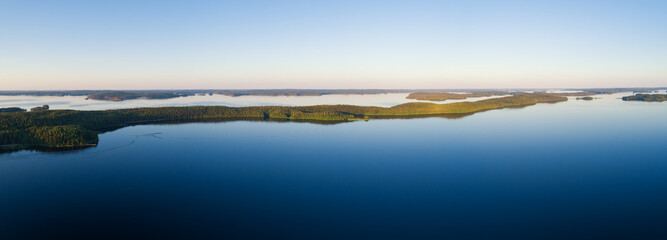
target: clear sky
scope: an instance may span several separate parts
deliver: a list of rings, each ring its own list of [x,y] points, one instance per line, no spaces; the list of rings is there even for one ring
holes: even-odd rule
[[[232,88],[483,88],[602,87],[667,86],[667,1],[582,1],[422,1],[416,0],[394,1],[318,1],[181,1],[159,0],[60,1],[0,0],[0,90],[59,89],[167,89]]]

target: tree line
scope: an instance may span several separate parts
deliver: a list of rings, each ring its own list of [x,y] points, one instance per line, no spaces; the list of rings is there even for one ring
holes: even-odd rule
[[[198,121],[202,120],[239,118],[306,120],[331,121],[348,121],[366,118],[396,116],[413,116],[439,114],[461,114],[508,107],[526,106],[541,103],[566,101],[567,98],[555,95],[543,94],[525,94],[514,96],[484,100],[475,102],[465,102],[446,104],[422,103],[407,103],[388,108],[346,105],[325,105],[292,107],[282,106],[264,106],[242,107],[206,106],[142,108],[98,111],[52,110],[6,113],[0,113],[0,145],[13,145],[18,144],[55,147],[93,145],[97,143],[97,134],[103,132],[117,129],[125,126],[160,121]]]

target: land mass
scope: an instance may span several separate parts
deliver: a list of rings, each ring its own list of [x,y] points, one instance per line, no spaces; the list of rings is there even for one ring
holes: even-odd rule
[[[528,91],[540,93],[545,93],[548,89],[244,89],[189,89],[185,90],[71,90],[37,91],[0,91],[0,95],[9,96],[25,95],[30,96],[86,96],[90,99],[113,101],[119,101],[143,98],[150,99],[164,99],[198,95],[210,95],[217,94],[235,97],[244,96],[317,96],[337,94],[375,94],[398,93],[412,93],[408,98],[413,99],[433,101],[442,101],[450,99],[464,99],[470,97],[476,97],[500,95],[505,95],[514,92],[523,92]],[[593,89],[564,89],[570,91],[579,91],[570,93],[558,93],[562,96],[586,96],[598,94],[606,94],[622,92],[652,92],[666,88],[595,88]],[[451,92],[464,92],[467,94],[455,94]]]
[[[16,107],[10,107],[8,108],[0,108],[0,113],[18,112],[25,112],[28,110]]]
[[[318,96],[334,94],[355,94],[359,95],[370,94],[396,93],[405,92],[405,90],[377,90],[369,89],[357,90],[353,89],[347,90],[314,90],[282,89],[275,89],[273,90],[220,90],[198,91],[194,90],[169,92],[155,91],[112,91],[99,93],[88,95],[87,99],[114,101],[122,101],[142,98],[149,99],[166,99],[196,95],[211,95],[216,94],[234,97],[246,96]]]
[[[11,150],[35,148],[75,148],[97,145],[99,133],[105,132],[132,125],[170,121],[189,122],[220,119],[262,119],[267,120],[274,119],[340,122],[378,118],[424,117],[441,114],[468,114],[495,109],[529,106],[539,103],[553,103],[567,101],[566,97],[550,94],[518,94],[513,96],[491,99],[474,102],[465,102],[446,104],[424,103],[407,103],[388,108],[346,105],[326,105],[293,107],[279,106],[234,107],[214,106],[166,107],[126,109],[98,111],[52,110],[28,112],[0,113],[0,149]]]
[[[113,92],[107,92],[89,95],[87,99],[99,100],[118,101],[128,100],[135,99],[143,98],[148,99],[167,99],[187,96],[189,95],[176,93],[158,92],[125,92],[115,91]]]
[[[450,91],[440,91],[431,90],[427,91],[420,91],[411,93],[405,98],[427,101],[462,100],[473,97],[484,97],[508,95],[525,94],[527,91],[507,90],[465,90],[461,93]],[[532,93],[546,93],[566,97],[572,96],[573,97],[583,97],[582,100],[592,100],[592,98],[587,96],[602,94],[608,94],[617,93],[623,91],[652,91],[654,90],[638,89],[629,89],[615,88],[613,89],[570,89],[566,90],[574,92],[561,92],[555,93],[542,90],[533,90]]]
[[[427,91],[425,92],[414,92],[409,94],[405,99],[412,99],[430,101],[462,100],[472,97],[481,97],[496,96],[507,95],[511,92],[503,91],[476,91],[461,93],[448,92],[436,91]]]
[[[667,94],[635,94],[637,95],[623,97],[622,100],[627,101],[637,101],[656,102],[660,102],[667,101]]]
[[[368,94],[405,93],[411,92],[414,90],[398,89],[249,89],[245,90],[233,89],[226,90],[210,89],[195,89],[191,90],[124,90],[120,91],[116,90],[73,90],[51,91],[0,91],[0,96],[17,96],[21,95],[30,96],[87,96],[88,99],[114,101],[119,101],[143,98],[150,99],[165,99],[198,95],[210,95],[217,94],[235,97],[248,95],[251,96],[318,96],[334,94],[357,94],[361,95]]]
[[[226,90],[208,91],[212,94],[218,94],[235,97],[242,96],[313,96],[317,96],[337,94],[359,95],[372,94],[401,93],[407,93],[412,90],[398,89],[394,90],[390,89],[265,89],[267,90],[259,89],[255,89],[253,90]]]

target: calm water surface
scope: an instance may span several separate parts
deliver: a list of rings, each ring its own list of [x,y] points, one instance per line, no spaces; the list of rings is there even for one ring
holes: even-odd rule
[[[29,109],[36,106],[49,105],[51,109],[97,110],[149,107],[182,106],[212,105],[229,106],[233,107],[279,105],[286,106],[323,105],[348,104],[352,105],[389,107],[408,102],[428,102],[411,99],[406,99],[407,93],[388,93],[386,94],[369,94],[365,95],[351,94],[347,95],[339,94],[316,96],[244,96],[234,97],[222,95],[200,96],[192,96],[160,100],[142,99],[130,100],[117,102],[97,100],[86,100],[84,96],[0,96],[0,108],[9,107],[20,107],[25,109]],[[446,103],[460,102],[465,101],[476,101],[493,98],[502,97],[504,96],[491,96],[485,97],[470,98],[463,100],[447,100]]]
[[[113,237],[117,238],[256,239],[575,239],[665,239],[667,231],[667,103],[623,102],[619,98],[625,94],[615,94],[591,101],[571,100],[563,103],[538,105],[525,108],[489,111],[458,119],[434,118],[359,121],[332,125],[290,122],[252,122],[246,121],[135,126],[101,134],[99,147],[77,151],[52,153],[28,151],[0,155],[0,239],[36,239]]]

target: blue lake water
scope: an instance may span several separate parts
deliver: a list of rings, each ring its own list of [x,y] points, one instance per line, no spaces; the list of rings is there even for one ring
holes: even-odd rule
[[[667,103],[623,102],[616,93],[591,101],[571,101],[554,104],[541,104],[524,108],[488,111],[457,119],[438,118],[371,120],[327,125],[310,123],[245,121],[133,126],[102,134],[98,147],[75,151],[51,153],[26,151],[0,155],[0,239],[114,238],[249,239],[607,239],[664,239],[667,235]]]

